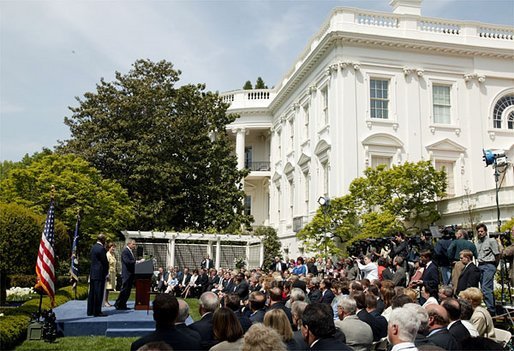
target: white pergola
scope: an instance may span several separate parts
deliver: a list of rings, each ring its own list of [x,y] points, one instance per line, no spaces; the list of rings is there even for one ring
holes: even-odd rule
[[[241,242],[246,244],[246,254],[247,260],[250,256],[250,245],[258,243],[260,245],[259,258],[259,266],[262,266],[264,259],[264,245],[260,236],[252,235],[215,234],[197,233],[168,232],[142,231],[131,231],[127,230],[122,232],[126,240],[131,239],[153,239],[168,240],[167,257],[167,261],[173,266],[175,266],[175,244],[177,240],[188,241],[203,241],[207,242],[207,253],[213,258],[213,246],[215,246],[216,254],[215,268],[220,269],[220,260],[221,244],[223,241],[228,242]]]

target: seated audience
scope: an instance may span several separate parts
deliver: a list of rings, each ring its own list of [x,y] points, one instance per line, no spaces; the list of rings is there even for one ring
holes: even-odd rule
[[[481,306],[483,299],[483,294],[481,290],[475,287],[471,287],[464,290],[459,293],[459,298],[466,300],[471,303],[473,309],[473,313],[470,320],[477,330],[480,336],[486,337],[492,339],[496,338],[494,329],[494,325],[490,314],[487,309]]]
[[[302,335],[312,351],[321,350],[352,350],[340,339],[335,337],[336,331],[332,311],[329,305],[321,303],[314,303],[309,305],[305,308],[302,320]]]
[[[432,304],[425,307],[428,313],[429,318],[428,325],[429,333],[427,337],[429,341],[438,346],[448,351],[459,350],[460,346],[455,338],[449,332],[447,328],[449,321],[447,311],[441,306],[436,304]]]
[[[369,350],[373,342],[373,333],[371,327],[366,323],[360,320],[356,314],[357,308],[356,301],[352,298],[346,297],[339,300],[338,307],[338,314],[339,320],[335,320],[335,326],[341,330],[345,336],[347,345],[351,347],[355,351],[362,351]]]
[[[388,325],[388,339],[392,346],[391,351],[418,351],[414,343],[419,327],[419,320],[416,318],[413,319],[409,309],[404,307],[399,307],[392,310]]]
[[[175,350],[198,350],[201,346],[199,340],[192,337],[175,328],[175,320],[177,319],[179,308],[179,304],[177,300],[173,295],[167,294],[160,294],[155,297],[153,304],[153,315],[156,325],[156,330],[149,334],[134,341],[131,346],[132,351],[138,350],[142,346],[148,343],[162,341],[168,344]]]
[[[213,321],[212,323],[213,314],[219,306],[220,304],[219,300],[217,295],[212,292],[205,292],[200,296],[199,301],[199,312],[201,316],[200,320],[193,323],[189,327],[199,333],[201,338],[201,348],[205,350],[210,349],[216,342],[214,338],[213,329]]]

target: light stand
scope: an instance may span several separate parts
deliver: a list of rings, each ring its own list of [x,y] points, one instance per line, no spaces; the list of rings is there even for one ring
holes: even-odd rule
[[[503,150],[483,150],[483,159],[486,164],[486,167],[490,165],[494,168],[495,188],[496,205],[497,213],[497,231],[500,236],[501,241],[501,221],[499,201],[499,186],[500,168],[503,167],[504,172],[508,163],[507,158]],[[511,288],[509,278],[505,279],[507,272],[505,259],[501,257],[500,262],[501,294],[502,301],[501,299],[502,306],[506,306],[505,292],[507,291],[509,298],[510,303],[512,306],[512,299]],[[505,287],[505,280],[507,283],[507,289]]]

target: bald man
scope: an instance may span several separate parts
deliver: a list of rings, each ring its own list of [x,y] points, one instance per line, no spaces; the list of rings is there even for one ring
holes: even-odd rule
[[[429,334],[428,335],[428,340],[437,346],[441,347],[446,350],[450,351],[455,350],[460,350],[461,348],[459,344],[452,334],[450,334],[447,328],[449,321],[448,313],[445,308],[439,305],[435,304],[430,304],[425,307],[428,313],[429,318],[428,323]]]

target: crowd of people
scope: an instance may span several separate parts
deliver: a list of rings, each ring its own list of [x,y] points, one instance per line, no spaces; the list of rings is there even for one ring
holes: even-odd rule
[[[501,254],[513,256],[514,246],[503,248],[495,239],[489,238],[485,225],[479,224],[477,246],[467,238],[468,232],[459,230],[452,241],[444,237],[434,244],[424,238],[416,251],[409,246],[404,235],[399,232],[391,246],[379,251],[369,248],[363,257],[354,256],[334,262],[330,259],[298,257],[294,262],[284,261],[277,257],[271,266],[248,270],[215,269],[207,255],[199,268],[190,273],[188,268],[178,270],[171,267],[166,271],[160,269],[156,285],[162,294],[156,295],[153,307],[157,331],[134,342],[131,350],[164,349],[156,346],[163,342],[175,350],[354,350],[389,349],[393,351],[406,350],[501,350],[502,346],[496,339],[493,317],[495,312],[489,271],[496,267]],[[187,326],[184,324],[189,314],[189,306],[181,297],[198,297],[201,319]]]

